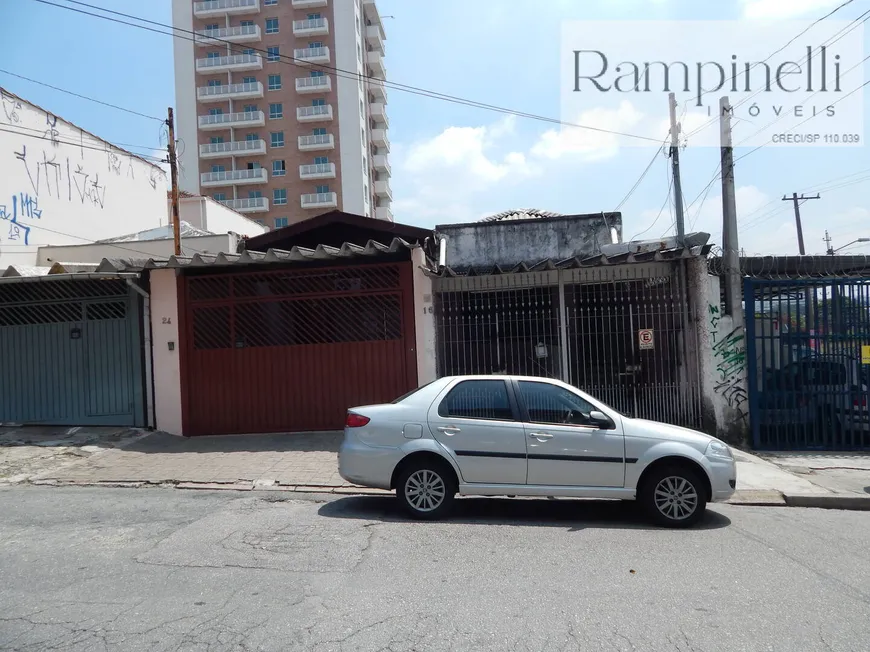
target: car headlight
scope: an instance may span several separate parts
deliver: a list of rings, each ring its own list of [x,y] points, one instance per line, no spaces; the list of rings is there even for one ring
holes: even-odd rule
[[[718,441],[711,441],[705,452],[705,456],[709,457],[732,460],[734,458],[730,447],[723,443]]]

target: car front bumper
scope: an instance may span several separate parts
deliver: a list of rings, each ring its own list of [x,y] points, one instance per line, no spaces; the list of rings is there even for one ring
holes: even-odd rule
[[[706,464],[711,483],[711,502],[719,502],[727,500],[732,497],[736,490],[737,479],[736,464],[734,460],[728,460],[717,458],[706,458]]]

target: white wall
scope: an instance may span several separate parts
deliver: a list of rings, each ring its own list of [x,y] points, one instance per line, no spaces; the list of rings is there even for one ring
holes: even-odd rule
[[[178,304],[176,270],[170,269],[152,270],[150,277],[152,336],[153,340],[153,362],[154,400],[156,429],[178,435],[182,434],[182,406],[179,351],[180,341],[178,326]]]
[[[188,38],[174,38],[173,42],[175,73],[175,118],[176,136],[179,141],[179,186],[181,190],[198,195],[200,191],[199,184],[198,143],[195,62],[195,43]],[[173,26],[179,29],[188,31],[182,33],[190,37],[189,32],[193,30],[192,0],[172,0],[172,16]]]
[[[359,80],[346,75],[339,77],[333,76],[333,83],[337,83],[339,141],[340,153],[342,210],[353,214],[370,216],[372,212],[364,187],[367,171],[363,169],[363,158],[369,138],[366,121],[360,113],[360,101],[364,101],[364,110],[368,110],[364,94],[359,85]],[[362,31],[364,27],[364,18],[359,10],[359,0],[333,0],[333,27],[335,35],[335,68],[365,74],[365,68],[359,60],[358,45],[365,57],[364,39],[357,31],[356,20],[358,15]]]
[[[174,254],[174,240],[169,239],[100,244],[39,247],[37,262],[37,266],[50,266],[56,262],[67,263],[87,263],[98,264],[105,258],[141,259],[146,258],[167,259]],[[237,253],[239,238],[232,234],[191,237],[182,239],[182,252],[188,256],[198,253],[216,254],[221,253]]]
[[[244,236],[253,237],[268,232],[268,228],[221,204],[209,197],[199,196],[200,197],[180,198],[179,203],[179,213],[181,222],[187,222],[192,225],[215,234],[236,233]],[[168,205],[171,211],[171,199]]]
[[[159,226],[166,213],[167,178],[162,169],[113,146],[63,120],[0,89],[0,270],[12,265],[35,265],[39,245],[58,244],[78,244]]]

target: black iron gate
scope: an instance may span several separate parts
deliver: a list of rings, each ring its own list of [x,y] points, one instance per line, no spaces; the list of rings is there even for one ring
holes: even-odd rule
[[[767,450],[870,450],[870,412],[868,390],[870,386],[870,279],[821,279],[782,280],[746,279],[744,287],[746,322],[750,414],[754,447]]]

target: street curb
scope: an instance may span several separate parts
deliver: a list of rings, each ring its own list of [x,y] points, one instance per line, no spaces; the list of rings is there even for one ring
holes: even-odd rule
[[[749,506],[788,506],[785,497],[781,492],[774,490],[738,490],[725,504]]]
[[[785,495],[785,505],[792,507],[796,507],[828,509],[859,511],[870,511],[870,496],[826,494],[806,494],[802,495]]]

